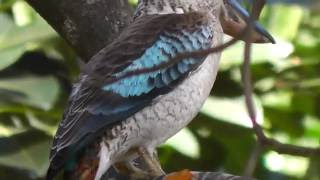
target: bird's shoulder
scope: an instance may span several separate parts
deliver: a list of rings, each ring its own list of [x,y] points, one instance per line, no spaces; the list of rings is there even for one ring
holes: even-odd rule
[[[193,32],[201,30],[205,27],[210,28],[210,21],[208,13],[200,12],[190,12],[183,14],[158,14],[144,15],[135,19],[120,35],[118,38],[109,45],[101,50],[91,58],[85,69],[89,76],[99,76],[103,75],[104,78],[108,78],[131,64],[145,53],[146,50],[159,40],[161,36],[167,36],[171,34],[181,34],[184,32]]]

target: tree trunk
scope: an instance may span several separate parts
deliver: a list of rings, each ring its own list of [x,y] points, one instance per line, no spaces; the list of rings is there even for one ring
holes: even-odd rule
[[[80,57],[87,62],[96,53],[114,39],[125,26],[129,23],[133,13],[133,11],[127,0],[44,0],[26,0],[71,46]]]

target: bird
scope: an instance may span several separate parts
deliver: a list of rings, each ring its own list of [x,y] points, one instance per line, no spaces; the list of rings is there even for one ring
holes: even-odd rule
[[[219,52],[206,56],[184,58],[178,61],[172,60],[180,54],[203,50],[220,45],[224,33],[241,39],[240,35],[249,21],[249,14],[240,6],[236,0],[139,0],[138,5],[131,24],[111,43],[94,55],[84,67],[72,89],[65,111],[54,138],[50,154],[50,163],[46,178],[48,180],[54,179],[60,172],[64,172],[65,179],[92,179],[99,180],[113,166],[119,173],[130,173],[137,176],[149,175],[153,177],[165,174],[157,159],[156,148],[187,125],[197,114],[211,91],[217,74],[220,56]],[[255,21],[251,41],[261,43],[274,42],[273,38],[259,23]],[[139,157],[148,170],[139,169],[133,161]]]

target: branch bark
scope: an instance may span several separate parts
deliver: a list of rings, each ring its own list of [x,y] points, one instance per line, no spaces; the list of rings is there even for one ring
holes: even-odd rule
[[[50,0],[26,0],[70,45],[81,58],[86,62],[96,53],[112,41],[129,22],[132,16],[133,12],[132,8],[129,5],[127,0]]]
[[[170,173],[159,177],[154,177],[142,178],[136,179],[138,178],[132,178],[114,173],[103,178],[103,180],[111,179],[124,180],[129,180],[127,179],[134,180],[183,180],[210,180],[256,180],[255,178],[243,176],[238,176],[229,174],[222,172],[198,172],[186,170],[182,170],[182,171]]]
[[[155,179],[159,180],[163,180],[176,179],[186,179],[205,180],[255,180],[254,178],[242,176],[238,176],[225,173],[221,172],[197,172],[191,171],[189,176],[184,173],[183,175],[183,172],[187,170],[185,170],[177,173],[172,173],[159,178],[159,177]]]
[[[288,144],[282,143],[272,138],[268,138],[263,131],[263,130],[256,120],[256,112],[253,101],[253,91],[251,79],[250,63],[251,61],[251,42],[250,36],[247,35],[246,40],[244,53],[243,72],[242,78],[243,78],[244,89],[244,93],[246,101],[247,110],[253,126],[253,129],[257,137],[258,142],[265,148],[268,148],[277,152],[281,154],[287,154],[306,157],[316,156],[320,154],[320,148],[318,147],[316,148],[299,146]],[[259,7],[263,7],[265,0],[253,1],[253,12],[255,12],[255,9],[259,9]],[[248,35],[253,31],[253,23],[255,18],[254,15],[250,17],[250,22],[248,25]]]

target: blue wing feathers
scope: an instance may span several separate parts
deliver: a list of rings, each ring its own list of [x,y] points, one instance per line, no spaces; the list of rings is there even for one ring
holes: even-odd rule
[[[179,78],[180,74],[177,70],[177,68],[175,67],[173,68],[171,68],[169,74],[170,72],[171,77],[175,80]]]
[[[151,68],[162,63],[167,62],[181,53],[205,49],[211,46],[213,33],[209,22],[206,16],[198,13],[192,13],[188,14],[147,15],[137,19],[112,43],[94,56],[86,66],[82,73],[78,86],[75,86],[69,100],[69,104],[66,110],[61,124],[56,134],[50,155],[50,166],[47,177],[52,178],[58,171],[62,169],[65,163],[73,157],[71,154],[80,152],[80,149],[93,142],[106,130],[106,127],[112,127],[113,124],[126,119],[152,102],[158,95],[167,93],[180,82],[187,78],[188,73],[194,71],[202,62],[203,58],[192,58],[184,59],[168,67],[163,68],[157,71],[127,77],[113,83],[106,84],[113,77],[117,77],[133,71],[147,68]],[[191,27],[191,24],[197,25]]]
[[[186,44],[189,44],[193,47],[191,48],[192,50],[197,49],[201,49],[201,48],[203,44],[198,43],[198,36],[200,36],[196,33],[193,33],[193,35],[189,35],[191,34],[185,30],[182,30],[182,32],[184,36],[188,41],[185,42],[189,42]]]
[[[160,75],[162,75],[162,79],[165,84],[165,85],[169,85],[171,81],[172,83],[173,80],[168,72],[168,70],[166,70]]]
[[[180,53],[185,51],[185,49],[183,45],[180,41],[179,39],[174,36],[171,35],[173,34],[165,33],[166,36],[160,36],[160,39],[166,42],[172,46],[171,50],[174,56],[179,52]]]
[[[141,57],[134,60],[132,64],[120,72],[113,76],[118,77],[128,72],[141,69],[150,68],[168,61],[179,53],[188,52],[209,48],[211,43],[212,32],[209,27],[203,25],[200,30],[192,32],[185,30],[174,33],[170,33],[166,32],[162,34],[156,42],[149,48],[145,52]],[[190,71],[193,66],[198,63],[201,64],[201,59],[189,58],[181,61],[174,66],[168,67],[164,69],[153,72],[141,74],[125,78],[111,84],[103,86],[103,90],[113,92],[119,94],[123,97],[138,96],[148,93],[154,89],[170,85],[173,81],[177,80],[180,76]]]

